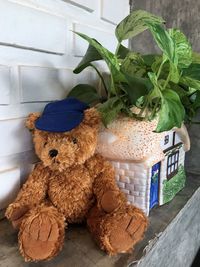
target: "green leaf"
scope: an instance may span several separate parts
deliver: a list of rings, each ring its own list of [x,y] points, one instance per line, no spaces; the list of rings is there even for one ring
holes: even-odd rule
[[[85,55],[81,61],[78,65],[73,71],[76,75],[77,74],[79,73],[87,67],[91,65],[89,64],[94,61],[101,60],[102,60],[102,56],[100,54],[94,46],[89,45]]]
[[[123,102],[117,97],[113,97],[109,99],[104,103],[99,106],[98,109],[100,111],[102,119],[103,124],[106,126],[110,123],[116,118],[123,108],[124,106]]]
[[[121,58],[119,59],[124,59],[130,51],[130,50],[121,44],[120,43],[119,48],[117,52],[117,57]]]
[[[155,61],[152,63],[151,68],[152,71],[157,74],[158,78],[161,76],[162,76],[162,79],[164,75],[164,80],[167,76],[169,71],[169,60],[168,62],[166,58],[163,54],[163,56],[159,56],[155,57]]]
[[[148,12],[143,10],[136,10],[138,11],[134,11],[120,22],[117,26],[115,32],[115,34],[117,38],[120,43],[124,40],[131,38],[137,35],[142,32],[148,28],[146,24],[146,22],[150,22],[153,24],[160,24],[164,22],[164,20],[163,19]]]
[[[180,78],[180,74],[178,69],[177,66],[176,66],[170,62],[170,81],[171,81],[177,84],[178,83]]]
[[[175,45],[173,40],[169,34],[162,26],[158,24],[154,24],[150,22],[147,23],[147,24],[157,44],[162,51],[169,60],[173,63],[177,65],[177,59],[175,55]]]
[[[188,87],[194,88],[195,89],[200,90],[200,81],[197,80],[186,76],[182,76],[184,77],[181,77],[179,82],[181,83],[179,84],[182,84]]]
[[[180,30],[174,29],[169,29],[169,34],[174,41],[175,45],[175,50],[176,56],[178,60],[178,67],[181,68],[187,68],[192,62],[192,49],[190,44],[186,37]]]
[[[149,79],[137,77],[135,76],[131,76],[125,73],[124,74],[124,75],[127,81],[127,83],[123,83],[122,85],[128,96],[129,100],[132,105],[135,105],[138,99],[142,96],[143,96],[147,95],[152,88],[152,84]]]
[[[94,47],[105,61],[107,64],[111,74],[111,85],[110,92],[114,94],[116,93],[115,90],[115,82],[124,80],[124,78],[121,72],[120,73],[120,68],[118,60],[116,56],[104,47],[94,39],[91,38],[84,34],[78,32],[74,32],[78,35],[84,39],[89,42],[90,45]]]
[[[192,52],[192,62],[195,63],[199,63],[200,65],[200,54],[196,52]]]
[[[148,54],[150,55],[141,55],[141,56],[143,60],[146,65],[146,66],[151,67],[154,63],[154,62],[159,60],[159,63],[161,63],[162,59],[163,58],[159,55],[154,55]]]
[[[196,94],[193,95],[195,96],[192,100],[193,102],[192,107],[194,110],[195,111],[200,108],[200,91],[197,91]]]
[[[192,63],[187,69],[184,69],[182,75],[185,76],[189,77],[193,79],[198,80],[200,81],[200,64],[196,63]]]
[[[162,96],[160,85],[159,83],[161,80],[158,81],[157,78],[156,74],[151,72],[148,72],[148,75],[150,80],[153,85],[153,90],[150,91],[147,97],[148,101],[148,107],[146,108],[154,108],[154,110],[151,115],[151,120],[155,115],[155,111],[157,111],[157,107],[161,105],[160,104]],[[156,103],[156,107],[155,106]]]
[[[98,94],[97,93],[96,88],[88,84],[79,84],[72,88],[72,89],[69,93],[67,97],[74,97],[84,102],[89,105],[93,104],[95,102],[100,102],[100,98]]]
[[[94,47],[99,54],[106,62],[108,66],[108,67],[112,69],[112,67],[113,67],[119,70],[119,66],[117,58],[115,55],[104,47],[98,42],[94,39],[84,34],[78,32],[74,32],[78,35],[87,41],[90,45],[90,46]]]
[[[184,88],[179,84],[175,84],[170,82],[169,87],[179,95],[180,99],[181,99],[186,96],[190,94],[190,92],[189,88]]]
[[[183,106],[177,93],[170,89],[163,91],[162,105],[160,110],[159,113],[159,121],[156,130],[156,132],[161,132],[170,130],[174,127],[178,127],[180,128],[185,116],[185,111]]]
[[[140,55],[139,53],[131,52],[129,52],[125,58],[121,63],[121,68],[122,72],[127,74],[131,76],[131,75],[135,76],[134,75],[141,77],[146,73],[146,66],[143,59]]]

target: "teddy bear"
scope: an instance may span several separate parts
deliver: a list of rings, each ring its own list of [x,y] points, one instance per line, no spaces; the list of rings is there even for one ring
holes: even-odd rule
[[[99,114],[95,108],[90,108],[84,103],[74,98],[69,98],[53,102],[47,104],[42,114],[38,113],[33,113],[29,115],[26,121],[27,128],[31,131],[36,154],[40,160],[35,166],[33,170],[19,192],[14,202],[9,205],[6,211],[6,216],[12,223],[13,227],[19,230],[18,234],[19,250],[25,261],[34,261],[49,260],[56,256],[61,250],[63,246],[65,234],[68,224],[86,222],[89,230],[101,249],[112,255],[119,253],[130,251],[137,242],[142,239],[147,228],[147,218],[140,209],[128,204],[124,195],[119,189],[115,182],[114,171],[111,165],[101,156],[95,152],[97,141],[99,127],[101,122]]]

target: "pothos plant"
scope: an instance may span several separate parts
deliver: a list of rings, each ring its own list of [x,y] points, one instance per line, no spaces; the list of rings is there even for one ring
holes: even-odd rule
[[[86,68],[91,67],[95,69],[99,76],[104,86],[105,92],[102,97],[98,92],[98,90],[89,84],[79,84],[72,89],[68,96],[74,96],[86,102],[90,105],[96,104],[102,115],[104,124],[107,125],[117,117],[119,113],[123,113],[130,117],[134,117],[140,120],[151,120],[158,116],[158,124],[155,130],[157,132],[167,131],[175,127],[180,127],[183,121],[191,121],[200,106],[200,55],[193,52],[190,44],[185,35],[179,29],[166,29],[164,20],[159,17],[142,10],[133,11],[133,12],[120,22],[116,27],[115,34],[118,42],[115,53],[113,53],[104,47],[96,40],[82,33],[76,32],[79,36],[87,41],[89,45],[85,55],[79,64],[74,70],[74,73],[78,74]],[[160,54],[150,54],[144,55],[131,51],[121,44],[125,40],[134,37],[145,30],[149,30],[161,52]],[[105,79],[99,69],[93,63],[99,60],[104,60],[109,68],[109,79]],[[139,115],[130,110],[134,105],[140,109]]]

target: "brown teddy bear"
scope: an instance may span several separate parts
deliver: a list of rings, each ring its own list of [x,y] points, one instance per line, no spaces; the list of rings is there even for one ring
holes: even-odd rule
[[[99,155],[94,153],[97,142],[98,129],[100,124],[100,118],[98,112],[93,108],[86,109],[83,103],[75,99],[67,99],[54,102],[47,105],[42,115],[38,113],[31,113],[27,119],[26,126],[33,132],[33,139],[35,146],[35,152],[41,161],[37,164],[20,191],[15,201],[7,207],[6,216],[12,223],[15,228],[19,228],[18,238],[20,251],[26,261],[35,261],[51,259],[61,250],[63,245],[66,226],[70,223],[79,223],[86,220],[89,230],[101,248],[111,255],[122,252],[127,252],[133,247],[135,243],[142,239],[147,226],[147,219],[141,210],[133,206],[128,205],[124,196],[115,183],[113,167]]]

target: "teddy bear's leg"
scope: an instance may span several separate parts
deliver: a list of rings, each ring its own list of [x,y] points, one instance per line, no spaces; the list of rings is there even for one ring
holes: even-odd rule
[[[122,207],[116,211],[111,213],[106,213],[98,208],[97,206],[93,207],[88,216],[87,223],[92,234],[94,238],[103,250],[105,250],[108,254],[113,255],[119,253],[129,252],[137,242],[141,240],[143,237],[147,227],[147,219],[141,210],[133,206],[127,204]]]
[[[20,227],[18,236],[19,242],[19,248],[22,255],[26,261],[37,261],[50,259],[54,257],[62,248],[64,240],[65,227],[64,216],[60,213],[58,211],[55,207],[46,204],[42,204],[30,210],[26,217],[22,222]]]

